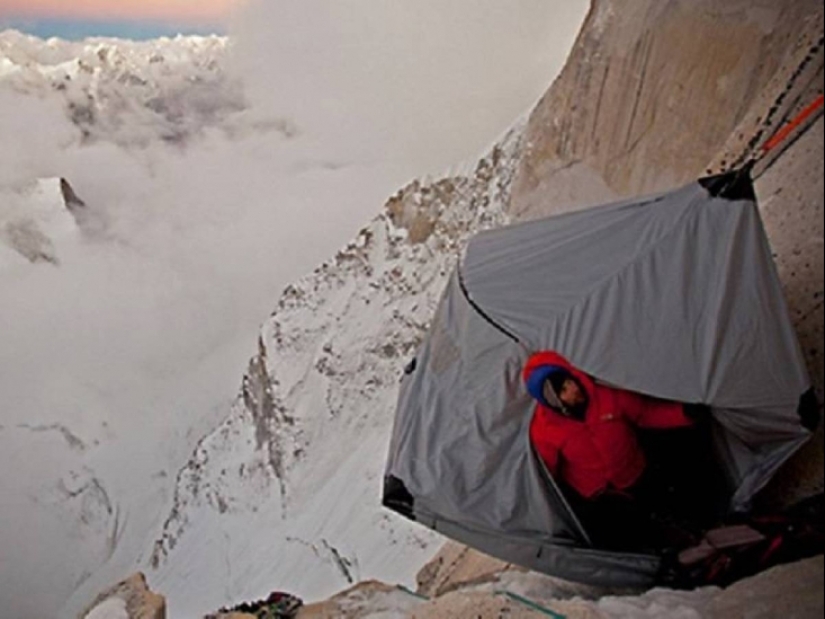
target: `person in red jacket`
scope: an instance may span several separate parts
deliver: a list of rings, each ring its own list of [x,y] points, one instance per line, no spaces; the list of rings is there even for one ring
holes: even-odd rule
[[[553,477],[575,492],[574,497],[567,493],[576,513],[584,520],[599,521],[591,530],[602,530],[595,536],[603,546],[639,546],[654,533],[650,518],[653,504],[666,499],[665,494],[673,491],[668,480],[649,482],[656,475],[648,475],[648,459],[639,437],[639,430],[666,430],[691,429],[706,407],[659,400],[597,383],[556,352],[541,352],[532,356],[524,369],[524,382],[537,404],[530,428],[530,437],[535,450]]]
[[[538,402],[532,422],[530,432],[533,445],[553,476],[563,480],[582,497],[593,500],[603,494],[628,492],[642,479],[647,466],[647,459],[638,439],[636,428],[657,429],[691,428],[694,422],[686,412],[683,404],[658,400],[599,384],[555,352],[542,352],[533,356],[525,367],[524,378],[529,392]]]

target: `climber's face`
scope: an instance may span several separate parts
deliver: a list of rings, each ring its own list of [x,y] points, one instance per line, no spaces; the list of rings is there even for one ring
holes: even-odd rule
[[[572,379],[567,379],[563,385],[560,393],[558,394],[559,398],[565,406],[571,409],[577,409],[587,404],[587,399],[581,387],[578,382]]]
[[[557,394],[554,390],[554,386],[550,380],[546,381],[545,386],[545,397],[548,402],[556,401],[561,403],[561,408],[556,411],[569,418],[581,421],[585,421],[589,402],[587,394],[579,383],[579,382],[572,378],[568,378],[560,386]]]

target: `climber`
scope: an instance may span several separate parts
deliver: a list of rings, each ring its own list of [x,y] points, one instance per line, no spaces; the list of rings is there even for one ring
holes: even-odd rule
[[[567,493],[579,516],[609,518],[617,536],[628,538],[648,535],[637,516],[639,511],[659,511],[668,493],[685,497],[684,491],[671,483],[667,476],[679,477],[679,473],[662,473],[661,461],[651,468],[640,438],[640,430],[670,430],[695,428],[710,417],[708,407],[659,400],[596,383],[591,377],[576,368],[560,355],[553,352],[542,352],[532,356],[524,369],[524,378],[528,391],[538,403],[530,426],[530,436],[534,448],[552,476],[573,493]],[[617,525],[634,522],[634,535]],[[679,456],[681,467],[695,458]]]

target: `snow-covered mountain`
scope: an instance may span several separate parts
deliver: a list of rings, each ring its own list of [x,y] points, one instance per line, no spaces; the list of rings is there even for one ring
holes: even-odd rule
[[[499,31],[501,8],[497,1],[461,0],[475,15],[459,49],[434,0],[427,11],[389,22],[393,37],[373,30],[372,2],[362,1],[348,18],[347,37],[324,80],[308,79],[307,65],[330,57],[329,43],[316,30],[338,27],[294,1],[288,19],[315,35],[299,39],[301,53],[282,47],[277,64],[263,28],[245,42],[243,72],[232,66],[236,41],[207,37],[137,43],[103,40],[69,43],[0,32],[0,212],[35,223],[0,242],[0,465],[0,478],[0,606],[11,619],[53,616],[72,619],[102,590],[137,569],[179,588],[170,615],[187,618],[184,608],[208,610],[270,588],[270,579],[301,574],[282,558],[287,549],[312,576],[303,590],[321,597],[369,573],[409,581],[434,549],[432,536],[377,515],[381,471],[394,402],[393,387],[421,331],[460,237],[499,218],[492,175],[509,185],[508,158],[499,153],[476,171],[477,151],[532,105],[563,60],[579,21],[560,37],[532,35],[554,32],[555,24],[532,22],[528,31]],[[277,311],[310,342],[302,353],[278,350],[268,322],[262,338],[266,359],[254,360],[244,393],[237,394],[260,327],[283,290],[354,238],[397,189],[434,169],[463,169],[455,154],[473,152],[468,172],[410,186],[350,249],[345,249],[308,300],[320,307]],[[67,178],[87,205],[74,232],[60,234],[37,209],[34,179]],[[450,232],[429,221],[455,197],[484,210],[447,216]],[[553,51],[535,55],[525,75],[502,69],[526,48]],[[394,319],[381,304],[394,303],[412,318],[382,335],[380,321]],[[280,408],[269,408],[264,377],[272,373],[293,392],[274,391]],[[370,330],[334,332],[334,312],[351,303],[352,328]],[[456,118],[454,107],[469,99],[485,113]],[[220,447],[229,413],[240,442]],[[415,153],[391,130],[417,133]],[[359,111],[340,123],[326,114],[330,108]],[[480,49],[498,55],[502,64],[494,74]],[[417,310],[400,299],[407,286],[420,300]],[[363,58],[382,58],[377,78]],[[255,401],[261,402],[256,425],[248,425]],[[466,13],[451,4],[450,19],[461,21]],[[357,269],[370,261],[376,278]],[[287,120],[298,106],[301,126]],[[533,0],[532,11],[546,12],[546,4]],[[286,105],[277,89],[290,84]],[[418,49],[421,32],[433,46]],[[355,316],[369,302],[374,313]],[[201,597],[207,581],[213,597]],[[513,136],[506,152],[518,150]]]
[[[318,600],[362,579],[381,578],[411,584],[421,564],[435,551],[440,539],[381,510],[379,499],[386,451],[400,376],[419,344],[465,241],[479,230],[502,224],[511,181],[521,150],[520,130],[514,130],[468,175],[409,185],[389,201],[384,212],[359,233],[358,238],[309,276],[287,288],[260,336],[258,355],[252,359],[239,396],[228,418],[200,443],[188,465],[179,473],[174,505],[152,554],[153,582],[168,594],[174,616],[199,616],[216,607],[263,595],[276,586]],[[221,569],[198,571],[198,579],[191,578],[191,565],[213,565]],[[250,539],[245,530],[258,532]]]
[[[192,36],[143,42],[123,41],[102,38],[75,42],[52,39],[45,41],[10,30],[0,33],[0,84],[23,94],[43,98],[58,94],[72,123],[80,130],[84,140],[107,139],[126,146],[145,146],[152,138],[179,145],[206,127],[221,127],[232,115],[246,108],[241,83],[227,74],[226,67],[230,44],[228,38],[215,36],[201,37]],[[231,131],[231,123],[226,123],[226,131]]]
[[[66,179],[52,179],[42,179],[16,187],[0,188],[0,270],[9,265],[16,265],[26,260],[32,263],[46,262],[55,265],[59,264],[59,246],[78,242],[86,208],[85,204],[76,194]]]

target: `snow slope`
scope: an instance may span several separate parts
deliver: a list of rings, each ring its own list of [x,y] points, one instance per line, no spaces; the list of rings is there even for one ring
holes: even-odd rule
[[[70,42],[54,39],[44,42],[39,39],[13,31],[0,32],[0,85],[26,95],[42,98],[57,94],[66,107],[69,118],[87,140],[104,138],[126,146],[148,146],[155,138],[180,145],[205,128],[219,126],[246,106],[240,81],[225,72],[231,43],[224,37],[181,37],[142,42],[123,41],[111,39],[91,39],[80,42]]]
[[[66,180],[59,179],[42,179],[19,187],[4,189],[0,187],[0,271],[7,265],[21,264],[21,259],[31,262],[46,262],[59,265],[59,247],[79,242],[83,203],[74,194]],[[18,255],[11,256],[12,251]]]
[[[419,567],[441,543],[438,537],[390,515],[380,507],[380,491],[398,384],[403,367],[413,356],[465,241],[480,229],[501,225],[511,179],[520,154],[520,130],[515,130],[469,175],[410,185],[389,202],[386,210],[333,259],[287,290],[261,333],[258,355],[251,361],[240,395],[227,421],[201,442],[189,464],[179,475],[175,503],[152,555],[153,585],[167,594],[172,616],[198,616],[218,607],[265,596],[273,588],[292,591],[308,599],[319,599],[363,579],[380,578],[411,584]],[[215,570],[191,571],[198,565],[222,566]]]
[[[495,75],[507,74],[508,84],[519,81],[511,71],[489,72],[491,53],[504,67],[527,38],[520,29],[497,32],[488,9],[497,3],[462,0],[473,7],[473,32],[496,32],[496,41],[465,34],[461,48],[435,12],[426,16],[427,47],[403,28],[416,14],[393,23],[405,41],[401,78],[419,53],[450,48],[450,58],[414,69],[434,82],[384,81],[361,69],[355,82],[344,74],[362,55],[344,46],[334,54],[341,67],[334,92],[303,78],[290,100],[316,102],[297,124],[244,96],[251,82],[256,93],[278,98],[279,73],[231,70],[234,45],[222,38],[181,38],[142,43],[96,40],[74,43],[41,41],[9,31],[0,34],[0,188],[21,187],[36,178],[68,178],[87,205],[93,226],[81,229],[80,242],[56,247],[59,266],[33,264],[0,242],[0,373],[0,480],[0,605],[11,618],[74,616],[100,591],[159,556],[158,571],[148,570],[151,579],[188,583],[173,604],[190,601],[197,577],[213,583],[230,567],[235,574],[256,569],[264,558],[243,565],[244,545],[255,545],[271,516],[261,503],[257,514],[243,514],[244,505],[258,506],[246,487],[231,495],[226,519],[215,520],[213,510],[187,510],[209,534],[231,522],[232,553],[203,559],[194,535],[178,535],[174,500],[189,501],[178,471],[232,409],[246,362],[256,353],[255,336],[282,290],[351,240],[396,189],[430,169],[450,166],[449,153],[465,152],[468,133],[484,144],[503,127],[454,117],[453,97],[460,95],[507,121],[530,107],[555,69],[544,75],[547,55],[538,53],[531,63],[531,84],[501,98]],[[389,565],[409,575],[427,554],[428,539],[389,525],[381,539],[353,549],[319,511],[312,523],[280,533],[296,537],[290,547],[314,567],[317,553],[325,566],[316,590],[324,594],[360,575]],[[325,446],[331,438],[320,421],[305,421],[302,435],[285,439],[309,450],[318,463],[284,454],[284,465],[294,478],[275,514],[306,512],[313,487],[346,494],[342,485],[330,485],[326,476],[344,475]],[[367,110],[336,134],[336,123],[316,116],[329,105],[357,109],[367,88],[386,124],[376,129]],[[376,463],[384,460],[378,430],[361,431],[354,425],[336,455],[349,457],[354,477],[364,473],[353,454],[364,438]],[[377,35],[367,51],[382,57],[381,75],[392,74],[400,53],[393,41]],[[417,133],[415,162],[384,139],[387,125]],[[271,477],[242,444],[235,447],[239,464],[251,461],[250,483],[272,493]],[[399,354],[376,369],[383,399],[403,360]],[[427,122],[420,130],[394,116],[391,101],[404,96],[404,111]],[[295,77],[308,76],[303,55],[277,65]],[[561,42],[542,36],[532,47],[567,51],[573,29]],[[247,592],[220,585],[214,596],[222,603]],[[375,505],[375,485],[361,481],[363,504]],[[304,33],[311,27],[301,3],[292,3]],[[360,389],[339,385],[336,397],[343,402]],[[245,53],[268,60],[270,54],[246,44]],[[412,549],[413,560],[390,559],[403,549]],[[294,398],[307,416],[311,397]],[[430,84],[438,84],[437,100],[425,96]],[[322,47],[330,42],[312,35],[305,40]],[[412,233],[416,238],[427,225],[419,220]],[[394,534],[397,548],[382,543]],[[357,552],[360,566],[347,566]]]

